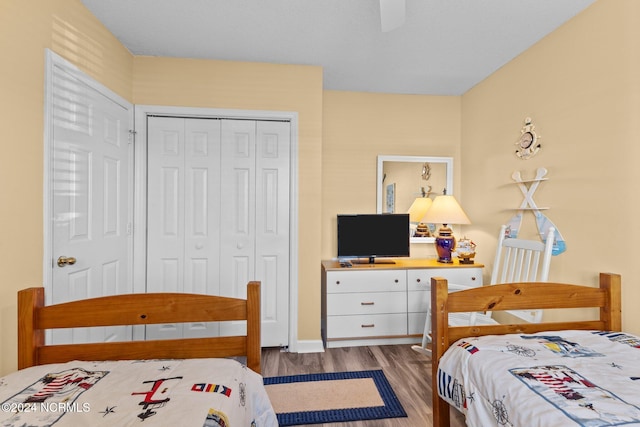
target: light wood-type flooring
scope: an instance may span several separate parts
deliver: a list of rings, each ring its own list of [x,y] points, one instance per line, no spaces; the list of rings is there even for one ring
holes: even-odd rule
[[[276,348],[262,349],[262,373],[264,377],[317,373],[382,369],[408,415],[408,418],[396,418],[345,423],[315,424],[315,427],[407,427],[432,426],[431,358],[411,350],[411,345],[391,345],[387,346],[369,346],[326,349],[324,353],[288,353]],[[460,414],[451,410],[451,427],[464,427],[464,420]]]

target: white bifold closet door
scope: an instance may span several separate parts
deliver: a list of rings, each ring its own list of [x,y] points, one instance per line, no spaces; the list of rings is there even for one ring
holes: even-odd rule
[[[290,127],[289,122],[163,117],[148,117],[148,207],[147,292],[191,292],[238,297],[246,297],[246,283],[251,280],[260,280],[262,284],[262,346],[288,346],[289,250],[289,211]],[[164,325],[147,328],[147,338],[211,336],[244,333],[245,323],[235,324],[214,324]]]

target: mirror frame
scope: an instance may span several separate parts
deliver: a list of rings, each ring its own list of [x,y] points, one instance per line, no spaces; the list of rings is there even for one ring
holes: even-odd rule
[[[447,194],[453,195],[453,157],[447,157],[413,156],[378,155],[377,158],[376,196],[377,194],[376,209],[377,214],[383,212],[382,208],[384,199],[383,190],[383,167],[385,161],[390,162],[427,163],[438,163],[445,164],[446,168],[446,184]],[[433,243],[436,239],[432,237],[410,237],[410,243]]]

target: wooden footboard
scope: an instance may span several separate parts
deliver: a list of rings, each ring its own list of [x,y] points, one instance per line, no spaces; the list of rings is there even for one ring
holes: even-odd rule
[[[439,427],[449,426],[449,405],[438,396],[438,362],[450,345],[461,338],[493,334],[530,333],[544,331],[574,329],[621,331],[621,278],[619,274],[601,273],[599,277],[599,288],[594,287],[545,282],[541,283],[513,283],[488,286],[449,293],[446,278],[432,278],[431,286],[432,310],[432,381],[433,403],[433,425]],[[452,327],[448,325],[449,313],[462,312],[543,309],[557,309],[560,308],[599,308],[599,318],[595,320],[537,323]]]
[[[168,293],[130,294],[103,297],[44,306],[44,289],[40,287],[21,290],[18,294],[18,369],[41,364],[64,362],[71,360],[106,360],[225,357],[246,356],[248,368],[260,373],[261,368],[260,329],[260,282],[250,282],[247,287],[247,300],[207,295]],[[140,325],[197,322],[237,321],[247,320],[247,336],[177,339],[56,345],[45,345],[45,333],[46,329],[126,325]]]

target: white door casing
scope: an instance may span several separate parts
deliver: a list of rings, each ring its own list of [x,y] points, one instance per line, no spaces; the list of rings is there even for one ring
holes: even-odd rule
[[[131,231],[132,147],[129,136],[133,123],[133,107],[115,94],[103,87],[56,54],[47,51],[45,118],[45,201],[44,206],[45,230],[44,287],[48,305],[83,298],[132,292],[132,235]],[[65,330],[49,336],[57,342],[75,342],[130,339],[131,328],[120,327]],[[60,257],[74,257],[76,262],[58,265]]]
[[[289,177],[289,269],[288,273],[289,293],[289,304],[283,309],[288,310],[288,335],[289,351],[297,352],[301,345],[298,340],[298,113],[282,111],[242,110],[165,106],[138,105],[135,108],[136,128],[137,132],[136,139],[140,143],[135,145],[135,195],[134,262],[134,286],[138,292],[144,292],[144,288],[140,288],[140,284],[144,282],[146,273],[144,240],[146,240],[146,168],[147,148],[145,142],[147,138],[146,120],[148,116],[172,116],[202,118],[264,120],[270,121],[279,120],[290,122],[290,133],[289,156],[290,160]],[[133,332],[137,338],[142,336],[139,330]],[[317,351],[314,347],[304,348],[305,351]]]

